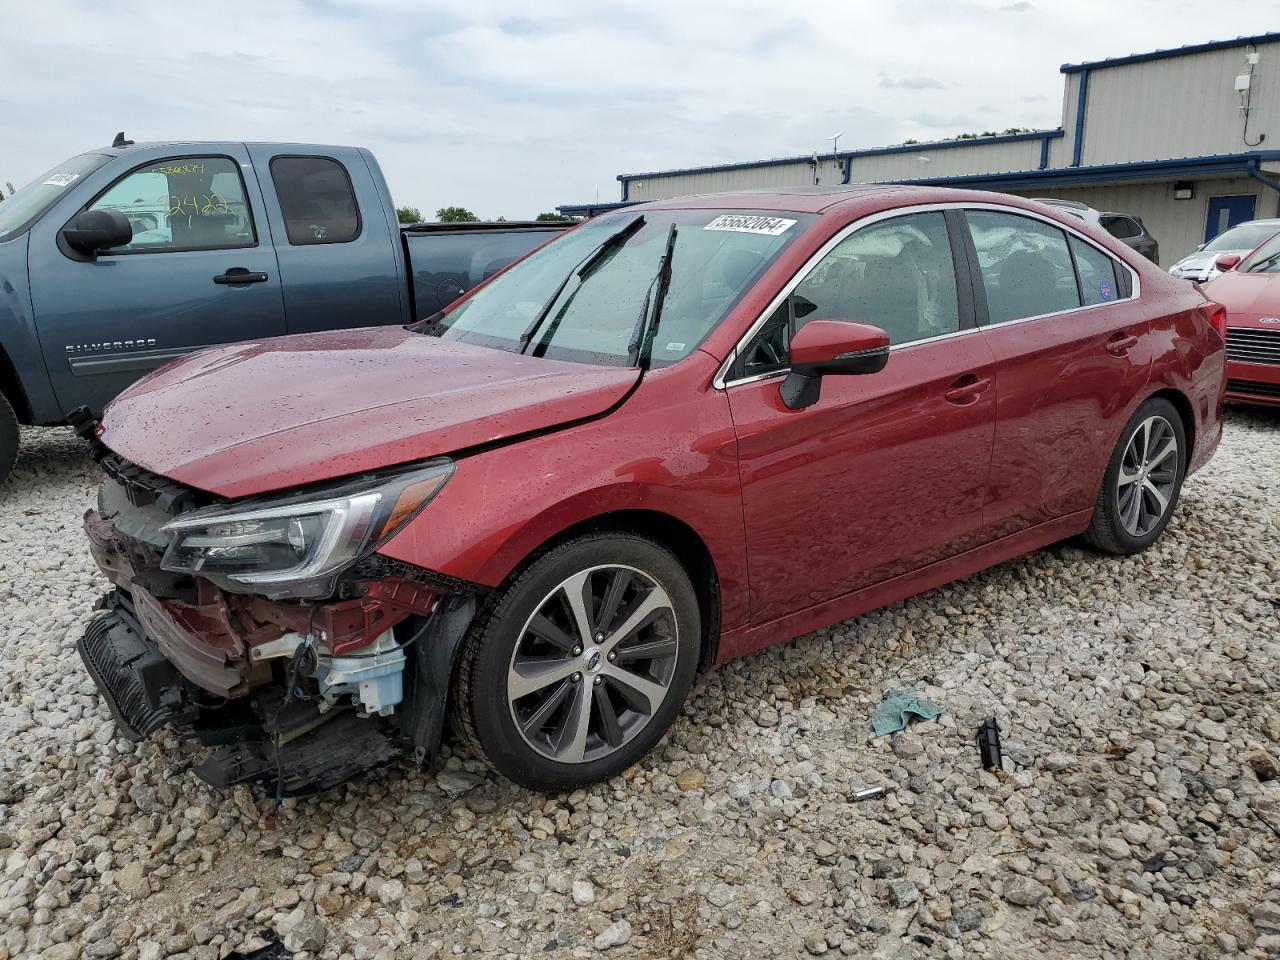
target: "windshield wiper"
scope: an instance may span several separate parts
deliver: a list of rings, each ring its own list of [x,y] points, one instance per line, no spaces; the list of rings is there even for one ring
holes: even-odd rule
[[[645,217],[640,215],[602,241],[594,250],[568,273],[520,336],[517,352],[523,354],[559,299],[571,279],[576,275],[580,281],[603,260],[608,253],[624,243],[645,224]]]
[[[1280,250],[1276,253],[1261,261],[1251,266],[1247,272],[1260,272],[1262,268],[1266,267],[1280,260]]]
[[[656,335],[664,300],[671,281],[671,264],[678,230],[673,222],[669,229],[663,254],[660,260],[657,273],[647,292],[628,347],[628,365],[642,365],[647,369],[653,339]],[[647,339],[650,349],[643,349]]]

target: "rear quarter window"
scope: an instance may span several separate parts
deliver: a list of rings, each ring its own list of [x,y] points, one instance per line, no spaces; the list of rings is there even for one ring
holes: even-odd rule
[[[349,242],[357,238],[361,231],[360,215],[350,178],[342,164],[330,158],[310,156],[279,156],[271,160],[270,171],[284,219],[288,242],[292,245],[332,244]]]

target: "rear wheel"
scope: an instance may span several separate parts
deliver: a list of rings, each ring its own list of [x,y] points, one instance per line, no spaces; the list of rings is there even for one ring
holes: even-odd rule
[[[1179,497],[1187,458],[1186,432],[1181,417],[1175,407],[1164,398],[1152,398],[1142,404],[1126,426],[1109,463],[1096,504],[1094,516],[1084,538],[1091,544],[1112,553],[1124,555],[1142,551],[1158,538],[1168,524]]]
[[[7,397],[0,393],[0,483],[4,482],[9,476],[17,460],[20,435],[18,419]]]
[[[680,709],[695,675],[701,640],[696,594],[683,567],[666,548],[634,534],[600,533],[574,539],[542,555],[491,596],[470,629],[459,658],[452,699],[454,730],[499,773],[528,788],[549,791],[572,789],[613,776],[641,758],[666,732]]]

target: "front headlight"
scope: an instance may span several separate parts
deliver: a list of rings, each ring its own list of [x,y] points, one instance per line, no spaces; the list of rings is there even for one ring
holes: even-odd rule
[[[210,507],[179,516],[162,528],[170,540],[160,566],[165,570],[202,576],[233,590],[250,591],[271,596],[323,596],[331,592],[336,574],[380,545],[430,501],[454,471],[451,461],[439,460],[426,465],[373,479],[364,478],[302,495]]]

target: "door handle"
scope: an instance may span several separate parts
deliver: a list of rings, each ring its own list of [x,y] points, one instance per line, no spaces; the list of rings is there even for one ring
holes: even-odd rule
[[[242,267],[229,268],[224,274],[214,276],[213,280],[215,284],[230,285],[244,285],[268,281],[268,275],[263,272],[252,272]]]
[[[1119,332],[1112,336],[1106,343],[1106,350],[1114,356],[1118,357],[1122,357],[1126,356],[1129,350],[1138,344],[1138,337],[1123,332]]]
[[[970,373],[957,379],[944,395],[947,402],[957,405],[968,405],[977,401],[980,395],[991,386],[991,378],[981,378]]]

